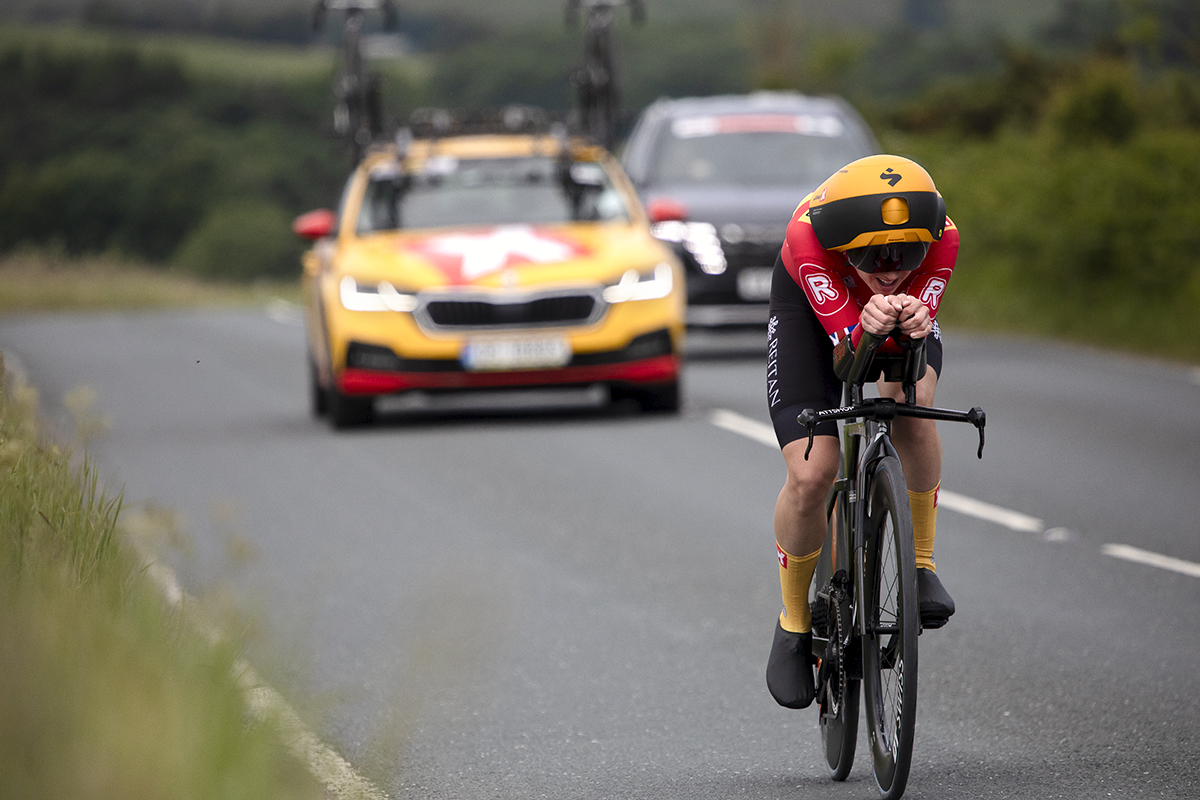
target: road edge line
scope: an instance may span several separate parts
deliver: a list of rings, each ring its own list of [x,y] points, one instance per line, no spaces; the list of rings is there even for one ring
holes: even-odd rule
[[[327,789],[327,795],[340,800],[388,800],[388,795],[358,773],[350,763],[312,732],[282,695],[262,679],[248,662],[238,657],[234,664],[234,679],[241,688],[250,714],[259,719],[274,719],[285,745]],[[139,552],[147,572],[169,605],[180,609],[187,599],[173,570],[160,562],[147,557],[144,552]],[[200,621],[192,621],[213,644],[220,640],[220,635],[214,628]],[[135,543],[135,549],[142,551]]]

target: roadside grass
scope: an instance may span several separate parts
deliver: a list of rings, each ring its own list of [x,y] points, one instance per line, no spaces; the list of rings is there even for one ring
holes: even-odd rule
[[[226,305],[260,305],[279,299],[294,303],[300,300],[299,280],[260,280],[250,283],[218,282],[171,270],[113,256],[69,257],[51,250],[24,249],[0,257],[0,312],[128,310]]]
[[[276,717],[250,715],[235,670],[239,663],[234,643],[214,641],[192,622],[192,609],[166,604],[142,564],[117,531],[122,499],[104,494],[90,460],[48,440],[37,422],[37,391],[11,377],[4,381],[0,362],[0,687],[0,798],[88,798],[99,800],[248,798],[318,798],[323,792],[305,766],[288,753]]]

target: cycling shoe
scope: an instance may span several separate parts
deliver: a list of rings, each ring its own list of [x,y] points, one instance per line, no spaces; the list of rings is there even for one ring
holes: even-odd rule
[[[812,632],[796,633],[785,631],[777,621],[773,642],[766,673],[767,686],[774,699],[782,706],[795,709],[805,708],[811,704],[815,694],[812,657]]]
[[[935,572],[926,568],[917,568],[917,575],[919,610],[922,628],[941,628],[955,612],[955,606],[954,602],[940,581]]]

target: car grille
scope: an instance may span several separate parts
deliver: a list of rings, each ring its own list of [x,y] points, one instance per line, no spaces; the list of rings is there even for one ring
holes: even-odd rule
[[[453,330],[521,328],[588,324],[603,314],[604,304],[595,292],[573,290],[568,292],[543,293],[532,295],[492,295],[476,294],[432,297],[424,300],[416,315],[423,325],[432,329]]]

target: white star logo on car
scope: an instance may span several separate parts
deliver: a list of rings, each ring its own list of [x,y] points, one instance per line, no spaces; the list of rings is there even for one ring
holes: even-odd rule
[[[436,262],[447,272],[457,271],[459,280],[471,281],[515,264],[526,263],[555,263],[582,255],[585,251],[578,244],[523,226],[502,226],[483,233],[458,233],[435,236],[413,244],[413,247]]]

